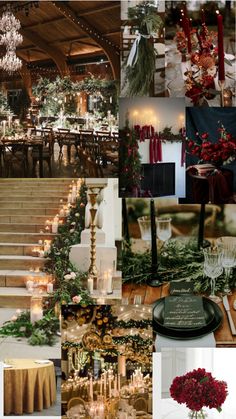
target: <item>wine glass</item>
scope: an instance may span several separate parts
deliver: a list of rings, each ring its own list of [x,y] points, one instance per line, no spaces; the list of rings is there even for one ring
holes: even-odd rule
[[[221,262],[223,267],[225,271],[225,279],[226,279],[225,283],[224,292],[227,294],[232,294],[230,289],[229,286],[229,281],[231,273],[231,269],[236,265],[236,247],[235,238],[233,237],[222,237],[218,239],[217,240],[217,244],[218,246],[221,250]]]
[[[171,227],[171,218],[158,218],[156,219],[157,229],[157,236],[160,240],[164,242],[163,246],[164,245],[166,241],[170,238],[172,234]]]
[[[215,295],[215,288],[216,278],[220,276],[223,272],[223,269],[221,261],[221,253],[219,249],[215,248],[205,248],[207,249],[203,249],[204,259],[204,269],[203,269],[206,276],[210,277],[211,287],[211,293],[209,297],[212,300],[217,303],[221,302],[221,298]]]

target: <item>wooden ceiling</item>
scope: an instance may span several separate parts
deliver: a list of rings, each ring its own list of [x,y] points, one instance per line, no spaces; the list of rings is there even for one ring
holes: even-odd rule
[[[83,58],[104,54],[105,53],[110,61],[112,61],[112,56],[118,55],[120,40],[120,1],[41,1],[38,2],[38,7],[29,7],[29,13],[27,16],[23,7],[36,2],[30,2],[18,1],[10,2],[16,17],[20,20],[22,28],[20,31],[23,36],[23,42],[17,49],[17,55],[27,63],[33,63],[44,61],[53,60],[58,65],[57,61],[63,63],[65,68],[68,60],[72,59],[78,61]],[[1,14],[7,2],[1,0],[0,9]],[[17,10],[18,5],[21,10]],[[5,52],[3,49],[1,55]]]

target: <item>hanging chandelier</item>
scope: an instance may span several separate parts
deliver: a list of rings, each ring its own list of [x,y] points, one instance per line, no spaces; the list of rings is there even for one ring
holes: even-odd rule
[[[8,32],[14,30],[16,31],[20,29],[21,25],[19,20],[16,18],[15,17],[10,10],[10,6],[8,4],[7,9],[3,14],[0,20],[0,31],[4,32],[2,33]]]
[[[0,68],[6,71],[10,74],[18,70],[22,67],[22,62],[16,55],[16,47],[23,42],[23,36],[17,31],[20,29],[21,25],[19,20],[15,18],[13,14],[10,9],[10,5],[8,5],[6,10],[3,14],[0,20],[0,32],[3,32],[0,35],[0,45],[4,45],[6,48],[6,53],[0,60]]]
[[[8,50],[4,56],[4,57],[0,59],[0,68],[1,68],[6,71],[10,74],[18,70],[22,67],[22,61],[16,56],[15,51],[12,51]]]

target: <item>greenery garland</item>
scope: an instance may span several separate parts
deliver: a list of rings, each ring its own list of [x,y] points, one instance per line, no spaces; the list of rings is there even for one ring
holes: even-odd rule
[[[7,96],[5,95],[1,92],[0,93],[0,113],[1,115],[5,114],[10,111],[9,104],[8,106]]]
[[[182,281],[193,282],[195,292],[210,292],[210,279],[204,275],[203,268],[203,264],[204,258],[202,249],[198,250],[196,240],[190,240],[186,242],[179,240],[170,240],[160,251],[158,263],[159,261],[158,272],[163,283],[173,281]],[[128,283],[145,284],[151,276],[151,252],[147,251],[144,253],[132,252],[131,247],[127,246],[123,253],[123,282]],[[221,276],[217,278],[215,290],[218,292],[223,292],[225,284],[225,277],[223,273]],[[235,287],[236,275],[236,269],[233,269],[229,284],[232,289]]]
[[[177,134],[174,134],[172,131],[172,127],[170,127],[166,126],[159,134],[159,136],[164,143],[167,142],[172,142],[170,143],[177,142],[183,142],[183,137],[181,131]]]
[[[50,109],[52,113],[57,114],[63,104],[65,112],[72,114],[76,112],[75,96],[83,91],[88,95],[95,95],[100,97],[103,107],[104,115],[109,110],[116,114],[118,107],[117,101],[118,93],[118,85],[116,81],[97,78],[92,75],[80,81],[73,82],[69,76],[62,78],[58,76],[53,82],[47,78],[40,77],[36,85],[33,86],[32,91],[35,97],[42,102],[41,105],[42,110]],[[67,95],[71,98],[65,104],[64,100]],[[110,103],[110,98],[112,98],[112,103]],[[44,103],[45,99],[47,103]]]
[[[145,329],[152,325],[152,320],[147,319],[141,320],[134,320],[132,319],[128,321],[121,320],[117,321],[115,321],[112,326],[113,329],[118,328],[129,329],[134,328]]]
[[[151,338],[147,339],[143,339],[140,335],[125,335],[127,336],[112,337],[113,341],[118,345],[128,344],[132,344],[132,347],[137,350],[144,349],[148,349],[151,344],[152,346],[153,341]]]
[[[78,297],[80,304],[92,304],[93,301],[89,295],[88,291],[84,288],[83,283],[87,277],[87,272],[82,272],[72,264],[69,258],[71,247],[76,244],[80,243],[81,232],[84,228],[84,209],[87,202],[86,187],[84,183],[83,183],[80,189],[79,196],[74,207],[72,207],[65,223],[58,228],[58,235],[52,243],[50,251],[47,255],[49,262],[45,267],[46,271],[54,275],[55,279],[55,291],[52,296],[51,300],[51,304],[54,305],[57,303],[64,304],[70,303],[73,297]]]
[[[23,312],[19,315],[15,321],[10,320],[4,323],[4,324],[0,329],[0,336],[13,336],[19,338],[25,337],[30,345],[46,345],[53,346],[56,342],[56,334],[59,329],[59,319],[55,315],[53,310],[49,310],[47,309],[44,313],[44,317],[40,320],[32,324],[30,321],[30,311]]]
[[[128,121],[126,122],[127,127],[120,131],[120,142],[119,165],[119,170],[120,190],[124,189],[126,193],[129,192],[135,196],[140,189],[141,183],[141,171],[142,173],[141,157],[138,150],[138,141],[137,132],[133,129],[128,128]]]

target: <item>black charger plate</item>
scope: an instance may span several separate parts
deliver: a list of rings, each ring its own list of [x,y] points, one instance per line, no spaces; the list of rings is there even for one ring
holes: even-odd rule
[[[164,317],[165,297],[160,299],[154,304],[153,313],[153,327],[155,332],[163,336],[173,339],[178,339],[185,340],[199,338],[204,336],[210,333],[215,331],[219,327],[221,323],[223,318],[223,314],[219,306],[211,300],[203,297],[203,307],[205,315],[206,323],[203,327],[197,328],[173,328],[164,326]]]

